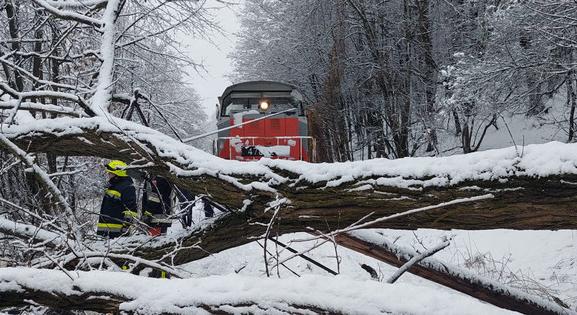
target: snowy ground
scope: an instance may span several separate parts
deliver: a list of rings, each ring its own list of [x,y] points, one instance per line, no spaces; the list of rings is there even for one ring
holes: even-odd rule
[[[439,236],[446,235],[454,235],[453,244],[435,257],[446,262],[473,270],[481,275],[518,288],[525,289],[536,295],[552,294],[571,304],[574,310],[577,303],[577,246],[577,231],[523,231],[501,230],[477,231],[451,231],[447,232],[431,230],[419,230],[414,234],[409,231],[390,231],[386,232],[391,237],[399,237],[398,244],[409,246],[423,250],[421,243],[428,247],[438,243]]]

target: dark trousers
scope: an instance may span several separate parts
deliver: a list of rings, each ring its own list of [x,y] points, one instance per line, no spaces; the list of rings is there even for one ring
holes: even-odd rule
[[[155,269],[149,273],[149,277],[153,278],[170,279],[170,274],[169,274],[164,271],[162,271]]]
[[[214,209],[210,203],[205,199],[203,199],[203,203],[204,207],[205,217],[213,217],[214,215]]]
[[[110,239],[115,238],[122,236],[123,233],[121,232],[102,231],[101,231],[97,231],[97,235],[110,238]]]

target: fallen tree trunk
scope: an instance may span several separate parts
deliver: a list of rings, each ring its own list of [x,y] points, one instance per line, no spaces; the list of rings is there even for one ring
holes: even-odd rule
[[[300,314],[349,314],[353,313],[374,314],[423,313],[432,300],[441,303],[450,303],[455,295],[426,287],[393,285],[371,281],[356,281],[340,277],[307,275],[297,279],[257,278],[238,275],[216,276],[193,279],[153,279],[131,275],[123,272],[73,272],[68,276],[56,270],[38,270],[27,268],[2,268],[0,272],[0,308],[27,305],[38,305],[65,310],[89,310],[103,312],[129,314],[195,314],[199,313],[224,314],[264,314],[277,313]],[[481,312],[492,308],[471,299],[456,304],[454,312],[464,312],[473,307]],[[414,289],[419,289],[425,298],[415,299]],[[411,298],[413,303],[406,303]]]
[[[395,160],[382,159],[347,163],[315,164],[265,159],[252,163],[223,160],[179,142],[154,130],[119,119],[111,122],[101,118],[40,120],[34,125],[6,127],[2,129],[5,136],[31,152],[50,152],[61,156],[80,155],[122,159],[131,163],[131,167],[142,168],[154,174],[164,176],[181,188],[197,194],[208,194],[211,198],[230,209],[231,213],[221,218],[208,228],[191,232],[175,242],[152,242],[144,246],[138,243],[137,255],[149,259],[158,259],[167,255],[177,265],[204,257],[212,253],[244,244],[261,237],[276,211],[269,211],[280,199],[275,234],[303,231],[326,232],[344,228],[364,218],[364,222],[431,205],[442,205],[428,210],[373,223],[370,227],[402,229],[430,228],[435,229],[577,229],[576,188],[577,182],[577,144],[556,143],[526,147],[522,156],[512,148],[441,158],[419,158]],[[489,199],[474,199],[488,194],[493,196]],[[470,201],[455,204],[450,202],[470,199]]]
[[[15,281],[7,283],[13,285],[12,289],[8,288],[0,291],[0,309],[8,307],[23,307],[31,304],[43,306],[60,311],[90,311],[109,314],[120,314],[121,309],[123,314],[141,314],[144,307],[125,307],[129,310],[121,308],[123,303],[128,303],[136,298],[119,293],[111,293],[104,289],[90,289],[89,286],[85,287],[79,286],[73,284],[68,291],[61,288],[45,289]],[[296,302],[281,308],[283,300],[273,301],[277,303],[259,303],[258,297],[253,297],[254,300],[247,300],[242,302],[220,303],[198,303],[193,301],[188,305],[182,302],[171,305],[162,304],[156,307],[154,311],[144,309],[144,313],[175,314],[177,309],[182,313],[204,313],[233,314],[244,313],[250,309],[257,309],[261,312],[283,313],[289,309],[295,314],[309,314],[313,312],[325,313],[327,311],[312,305],[301,305]],[[150,296],[150,300],[154,301],[156,297]],[[215,301],[214,296],[211,300]],[[3,284],[2,278],[0,284]]]
[[[417,228],[452,229],[564,229],[577,228],[576,196],[573,191],[577,185],[577,153],[577,144],[536,145],[526,150],[524,157],[517,156],[512,148],[444,158],[421,158],[394,160],[381,159],[351,163],[316,164],[275,160],[264,160],[252,163],[223,160],[184,144],[153,130],[121,120],[112,123],[99,118],[71,120],[77,124],[58,125],[54,119],[24,128],[6,127],[2,133],[30,152],[48,152],[60,155],[79,155],[121,159],[132,163],[131,167],[145,169],[155,174],[165,176],[180,187],[198,194],[208,194],[211,198],[233,210],[242,211],[248,218],[271,217],[263,213],[270,203],[283,197],[289,201],[282,206],[284,224],[301,226],[341,228],[371,213],[373,218],[462,198],[468,198],[490,193],[494,195],[493,199],[474,202],[466,207],[447,207],[384,223],[380,227],[412,229]],[[558,161],[540,165],[548,156]],[[564,157],[551,151],[567,151]]]
[[[59,310],[84,310],[102,313],[117,313],[119,309],[120,304],[128,299],[104,292],[84,292],[80,291],[72,292],[54,292],[54,290],[39,290],[35,288],[28,288],[19,286],[14,290],[7,289],[0,291],[0,308],[13,307],[23,307],[31,304],[35,304]]]
[[[498,282],[480,277],[467,270],[446,264],[433,258],[429,257],[410,267],[409,272],[426,279],[502,308],[526,314],[569,314],[574,312],[557,304],[504,285]],[[352,232],[336,235],[335,240],[339,245],[379,260],[395,267],[401,267],[407,262],[419,254],[410,249],[404,248],[387,241],[374,232],[366,231]]]

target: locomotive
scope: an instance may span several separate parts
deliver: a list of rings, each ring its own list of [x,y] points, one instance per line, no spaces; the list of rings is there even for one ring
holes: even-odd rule
[[[308,133],[308,124],[303,105],[303,96],[294,86],[280,82],[266,81],[251,81],[237,84],[227,87],[219,98],[219,102],[217,106],[218,126],[218,136],[214,142],[214,153],[222,158],[231,160],[250,161],[257,160],[263,157],[277,159],[313,161],[315,141]]]

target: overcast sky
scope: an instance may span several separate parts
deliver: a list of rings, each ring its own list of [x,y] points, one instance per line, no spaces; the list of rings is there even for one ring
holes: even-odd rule
[[[226,56],[233,51],[236,40],[235,34],[239,29],[239,21],[236,14],[241,11],[241,5],[235,5],[237,6],[214,9],[213,13],[217,21],[224,31],[224,35],[216,32],[211,35],[211,39],[216,45],[212,44],[206,40],[187,38],[186,43],[188,47],[187,50],[196,61],[202,61],[207,71],[202,73],[197,73],[193,70],[188,71],[190,75],[188,78],[197,92],[203,99],[202,105],[211,117],[215,114],[215,106],[218,102],[217,97],[221,95],[225,88],[231,84],[230,80],[225,77],[232,71],[231,61]],[[236,2],[243,2],[240,0]]]

